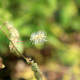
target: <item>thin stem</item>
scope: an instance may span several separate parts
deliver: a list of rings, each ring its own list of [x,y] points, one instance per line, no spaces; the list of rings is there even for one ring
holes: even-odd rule
[[[0,24],[1,31],[2,30],[6,36],[10,41],[18,53],[25,59],[27,58],[21,54],[17,49],[12,41],[13,40],[10,40],[9,36],[7,34],[1,26]]]
[[[7,34],[1,26],[0,24],[0,27],[8,39],[10,40],[9,36]]]
[[[31,40],[26,40],[28,41],[16,41],[19,42],[27,42]]]

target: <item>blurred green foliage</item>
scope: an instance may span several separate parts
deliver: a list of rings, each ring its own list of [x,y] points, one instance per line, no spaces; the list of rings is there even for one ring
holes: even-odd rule
[[[46,46],[50,46],[52,47],[51,56],[50,58],[54,59],[55,56],[56,58],[56,60],[61,62],[61,63],[69,65],[73,63],[79,54],[79,50],[80,51],[76,46],[78,47],[80,42],[79,43],[79,38],[76,38],[78,32],[80,35],[80,4],[80,0],[0,0],[0,18],[1,18],[6,21],[7,20],[11,22],[18,30],[20,34],[23,41],[28,40],[30,36],[31,33],[38,30],[44,30],[46,32],[47,36],[48,43],[47,41],[44,45],[45,46],[37,46],[33,45],[29,42],[22,43],[28,48],[31,47],[35,46],[34,47],[40,50],[44,50],[45,47],[46,49]],[[0,29],[0,52],[2,53],[6,53],[7,51],[7,47],[9,42],[5,36],[4,35],[2,31]],[[0,25],[4,26],[3,25],[3,24],[0,20]],[[5,41],[6,39],[6,43]],[[3,49],[4,47],[4,51]],[[4,27],[5,29],[5,26]]]

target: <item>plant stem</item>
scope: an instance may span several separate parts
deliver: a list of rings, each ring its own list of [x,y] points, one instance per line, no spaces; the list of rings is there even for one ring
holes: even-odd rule
[[[3,28],[2,28],[0,24],[1,31],[2,30],[6,36],[10,41],[18,53],[24,58],[25,58],[17,49],[12,41],[12,39],[11,41],[9,37]]]
[[[31,64],[32,68],[32,72],[33,71],[35,76],[37,80],[42,80],[42,73],[39,68],[36,62],[35,64],[33,60],[30,59],[32,58],[27,58],[19,52],[17,48],[16,48],[14,44],[5,31],[1,26],[0,24],[1,31],[2,30],[6,36],[10,41],[14,47],[17,52],[25,59],[28,64]]]

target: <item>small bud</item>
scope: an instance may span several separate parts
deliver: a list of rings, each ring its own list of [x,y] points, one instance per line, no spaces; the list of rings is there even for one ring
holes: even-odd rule
[[[2,68],[5,68],[5,66],[6,65],[2,64]]]
[[[5,66],[2,62],[2,58],[0,56],[0,69],[5,68]]]

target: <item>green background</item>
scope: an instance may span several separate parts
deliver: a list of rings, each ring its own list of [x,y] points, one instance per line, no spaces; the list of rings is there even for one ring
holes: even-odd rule
[[[47,40],[48,40],[45,44],[41,45],[35,45],[30,42],[31,41],[26,42],[22,42],[23,46],[23,50],[22,54],[28,57],[32,57],[36,62],[42,65],[46,64],[50,62],[55,62],[61,64],[65,66],[71,66],[76,63],[77,64],[79,64],[80,52],[80,0],[0,0],[0,19],[3,19],[4,21],[8,21],[19,31],[22,41],[26,41],[30,39],[30,36],[33,32],[41,30],[44,31],[47,35]],[[3,59],[4,62],[6,59],[6,55],[10,55],[9,46],[8,48],[9,42],[9,41],[1,30],[0,31],[0,55]],[[7,33],[9,33],[8,32],[2,22],[0,20],[0,25],[4,28]],[[21,51],[21,45],[18,47],[20,48],[19,50]],[[15,55],[19,57],[21,56],[17,55]],[[45,57],[45,61],[44,59]]]

